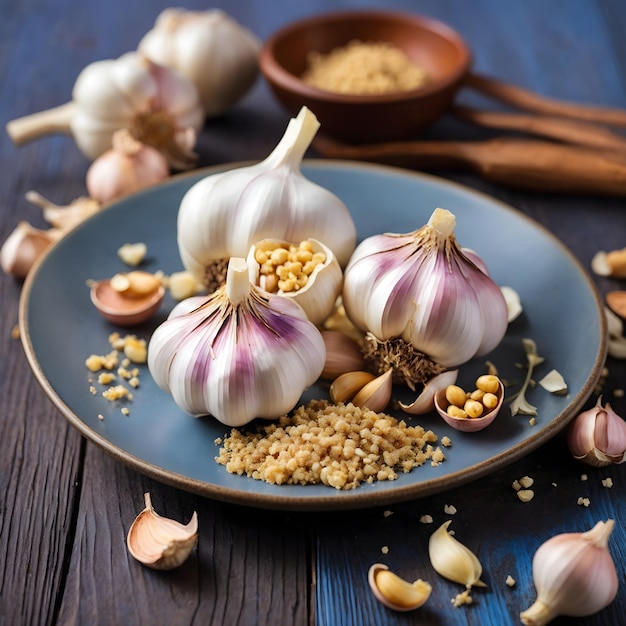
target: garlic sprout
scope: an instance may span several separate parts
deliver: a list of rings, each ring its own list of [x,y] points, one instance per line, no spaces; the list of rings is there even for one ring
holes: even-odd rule
[[[229,263],[226,283],[195,309],[190,310],[184,301],[178,305],[176,312],[156,329],[149,343],[148,365],[155,382],[168,393],[185,412],[195,416],[210,415],[229,426],[240,426],[257,418],[274,419],[293,409],[304,390],[318,379],[325,363],[325,345],[320,332],[307,318],[302,308],[291,299],[263,292],[250,283],[247,264],[240,258],[232,258]]]
[[[525,337],[522,341],[527,361],[527,367],[526,376],[521,388],[517,393],[509,398],[511,402],[510,407],[512,416],[519,413],[533,416],[537,416],[537,408],[528,402],[526,398],[526,392],[532,380],[532,375],[535,367],[543,362],[544,358],[538,355],[536,343],[531,339]]]

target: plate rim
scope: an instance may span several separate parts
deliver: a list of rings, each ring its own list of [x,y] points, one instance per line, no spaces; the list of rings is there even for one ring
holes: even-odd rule
[[[360,509],[391,504],[447,491],[479,479],[518,460],[547,442],[567,426],[591,395],[601,375],[607,353],[608,331],[603,302],[597,287],[581,262],[561,240],[541,223],[504,202],[484,192],[436,175],[388,165],[348,160],[306,158],[302,164],[304,168],[350,168],[378,173],[387,173],[426,181],[439,186],[450,187],[488,202],[527,221],[551,240],[576,268],[594,299],[598,314],[600,345],[587,381],[565,408],[543,427],[508,449],[471,466],[471,472],[461,470],[419,483],[399,486],[386,491],[370,492],[365,483],[355,489],[342,492],[343,497],[335,495],[293,496],[244,491],[199,480],[158,466],[124,450],[91,428],[65,404],[43,372],[32,343],[27,319],[31,292],[40,270],[54,249],[96,216],[120,201],[114,201],[103,205],[102,209],[73,228],[44,252],[37,260],[26,277],[20,295],[18,315],[20,338],[28,364],[38,383],[52,404],[79,433],[117,461],[136,471],[157,481],[192,493],[227,503],[271,510],[315,511]],[[173,175],[163,182],[124,197],[121,201],[127,201],[164,186],[176,185],[182,180],[199,177],[254,164],[259,161],[236,161],[204,167]],[[241,476],[245,480],[256,480]],[[291,486],[283,485],[286,490]]]

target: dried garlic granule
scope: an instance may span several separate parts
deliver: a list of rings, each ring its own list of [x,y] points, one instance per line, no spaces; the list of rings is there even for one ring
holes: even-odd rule
[[[444,505],[444,512],[449,515],[453,515],[457,513],[457,508],[452,505]]]
[[[346,404],[333,405],[324,400],[315,400],[296,410],[292,415],[280,417],[279,421],[263,427],[256,432],[245,432],[234,428],[225,438],[219,454],[215,460],[233,474],[243,475],[274,484],[322,484],[339,489],[354,489],[361,483],[397,479],[399,472],[407,472],[427,462],[440,449],[431,447],[437,440],[437,435],[418,426],[409,426],[391,416]]]

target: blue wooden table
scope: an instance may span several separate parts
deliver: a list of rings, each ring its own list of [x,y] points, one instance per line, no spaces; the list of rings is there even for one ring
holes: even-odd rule
[[[249,509],[204,498],[156,482],[120,464],[84,438],[59,415],[32,377],[19,342],[13,336],[22,284],[3,273],[0,282],[0,624],[164,624],[357,626],[373,624],[506,625],[519,623],[519,613],[536,598],[531,578],[531,558],[540,544],[556,533],[582,531],[609,517],[617,522],[609,544],[621,579],[617,598],[606,610],[585,619],[558,619],[553,623],[614,626],[626,623],[626,471],[622,465],[593,470],[571,458],[562,433],[523,459],[463,487],[392,506],[357,511],[300,513]],[[445,21],[460,32],[472,48],[474,70],[555,98],[626,108],[626,4],[621,0],[529,0],[522,2],[447,0],[332,1],[328,0],[218,0],[211,5],[224,10],[263,39],[291,20],[341,8],[378,7],[418,12]],[[91,0],[24,1],[0,0],[0,122],[67,102],[77,74],[86,64],[134,49],[166,2],[135,3]],[[491,184],[470,173],[447,171],[438,174],[500,199],[542,224],[564,242],[587,269],[595,252],[626,247],[626,206],[623,198],[527,193]],[[83,194],[88,163],[68,137],[54,136],[17,149],[5,134],[0,136],[0,241],[4,241],[21,219],[43,227],[41,211],[24,200],[25,191],[33,188],[61,205]],[[252,91],[228,115],[208,122],[198,139],[199,166],[258,159],[269,153],[289,116],[275,101],[261,78]],[[165,574],[142,568],[126,552],[125,535],[148,490],[159,513],[183,521],[196,509],[201,521],[199,546],[182,568]],[[475,591],[473,606],[454,608],[450,601],[460,589],[431,571],[426,546],[432,530],[449,518],[458,538],[480,556],[488,588]],[[367,586],[367,570],[373,562],[383,562],[406,579],[425,578],[434,586],[429,603],[414,613],[394,613],[377,602]],[[609,358],[604,393],[619,414],[626,416],[626,401],[618,392],[626,386],[626,364]],[[427,133],[432,139],[481,139],[493,133],[444,118]],[[534,477],[535,498],[529,503],[519,502],[511,483],[525,475]],[[592,276],[601,294],[625,287],[621,281]],[[185,8],[208,8],[204,2],[188,0]],[[432,515],[433,525],[419,522],[423,515]],[[475,97],[461,93],[461,100],[476,104]],[[509,574],[517,581],[513,588],[504,583]],[[613,488],[602,486],[605,478],[612,478]],[[589,507],[578,504],[580,497],[589,498]]]

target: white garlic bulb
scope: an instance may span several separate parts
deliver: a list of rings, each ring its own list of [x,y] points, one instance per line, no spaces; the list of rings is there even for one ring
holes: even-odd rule
[[[229,263],[226,283],[197,308],[189,310],[189,305],[184,301],[177,306],[175,315],[171,316],[156,329],[150,341],[148,351],[148,367],[157,385],[172,395],[176,403],[187,413],[197,416],[210,414],[226,425],[240,426],[257,418],[274,419],[292,410],[305,389],[317,380],[325,364],[325,345],[320,332],[306,317],[304,310],[291,299],[261,291],[250,283],[247,264],[243,258],[232,258]]]
[[[206,116],[217,116],[228,110],[250,90],[258,75],[258,57],[260,50],[260,42],[254,34],[243,27],[221,10],[191,11],[179,8],[167,8],[158,16],[154,26],[141,40],[138,46],[139,51],[155,62],[175,69],[192,81],[197,87]]]
[[[484,264],[474,252],[464,253],[454,237],[455,216],[445,209],[436,209],[425,226],[409,234],[384,234],[368,238],[357,247],[344,273],[343,302],[348,317],[359,328],[369,332],[382,342],[398,336],[436,363],[449,368],[461,365],[473,357],[488,353],[500,343],[507,329],[507,306],[501,291],[486,272]]]
[[[592,615],[609,605],[617,595],[618,587],[618,578],[614,562],[608,549],[608,540],[614,526],[614,519],[606,522],[599,521],[591,530],[581,533],[566,533],[557,535],[549,539],[539,547],[533,558],[532,566],[533,578],[538,596],[534,604],[520,614],[521,622],[527,626],[543,626],[559,615],[574,617],[582,617]]]
[[[136,139],[161,151],[172,166],[182,169],[194,164],[195,158],[193,152],[196,136],[205,121],[196,86],[188,79],[170,68],[156,64],[138,53],[129,52],[113,60],[101,60],[90,64],[81,71],[74,84],[71,102],[52,109],[14,120],[7,124],[7,131],[16,145],[53,133],[65,132],[71,134],[82,153],[92,160],[110,149],[114,132],[126,127]]]
[[[319,126],[318,119],[304,106],[297,117],[291,120],[283,137],[271,154],[260,163],[207,176],[192,186],[183,197],[178,214],[178,248],[184,267],[196,276],[199,281],[204,281],[209,269],[233,256],[245,258],[251,246],[262,239],[279,239],[287,241],[300,241],[311,238],[319,240],[333,252],[342,268],[347,263],[356,243],[356,228],[347,207],[334,194],[304,177],[300,170],[302,158]]]

